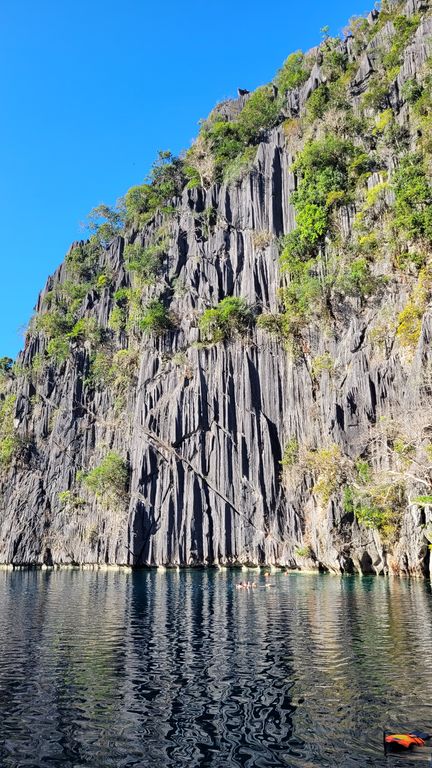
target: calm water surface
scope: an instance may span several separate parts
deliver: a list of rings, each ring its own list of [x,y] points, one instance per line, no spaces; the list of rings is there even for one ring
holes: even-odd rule
[[[246,768],[385,766],[381,753],[381,725],[432,728],[432,597],[429,585],[412,581],[276,574],[272,577],[273,589],[264,589],[264,577],[258,577],[259,588],[250,593],[234,589],[245,574],[208,572],[154,573],[61,572],[0,572],[0,767],[7,768],[62,766],[69,768],[172,767]]]

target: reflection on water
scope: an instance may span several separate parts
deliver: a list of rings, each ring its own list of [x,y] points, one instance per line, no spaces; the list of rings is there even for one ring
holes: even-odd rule
[[[386,765],[381,755],[381,725],[432,728],[432,599],[429,585],[412,581],[276,574],[273,589],[264,589],[264,577],[259,577],[256,591],[235,590],[238,574],[197,571],[162,573],[23,572],[0,573],[0,765],[5,768],[64,766],[68,768],[189,767],[305,768]]]

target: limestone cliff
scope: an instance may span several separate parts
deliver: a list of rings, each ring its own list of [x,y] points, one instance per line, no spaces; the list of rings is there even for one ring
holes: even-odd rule
[[[406,572],[425,575],[430,569],[429,536],[432,514],[428,502],[429,470],[422,459],[432,416],[430,388],[432,317],[425,305],[415,347],[407,351],[397,334],[397,321],[418,284],[418,272],[396,270],[385,253],[370,266],[379,287],[365,296],[337,295],[291,338],[282,338],[254,321],[245,332],[208,344],[198,323],[202,313],[228,296],[243,297],[255,317],[281,315],[279,287],[289,284],[290,277],[280,267],[280,239],[296,228],[296,213],[290,197],[299,184],[292,164],[315,130],[329,130],[329,116],[315,119],[328,127],[297,130],[312,95],[327,81],[324,44],[307,55],[312,64],[306,81],[284,93],[280,115],[254,148],[253,165],[234,180],[186,187],[170,203],[170,211],[157,210],[144,226],[131,224],[97,253],[97,270],[104,277],[79,296],[78,319],[91,318],[98,334],[68,333],[68,355],[47,354],[51,336],[46,325],[33,323],[17,365],[3,376],[3,403],[13,404],[14,442],[1,471],[0,562],[7,564],[115,564],[131,566],[265,564],[349,572]],[[388,105],[394,124],[407,132],[406,151],[413,151],[419,138],[403,84],[421,79],[432,49],[432,17],[422,0],[410,0],[400,13],[419,20],[401,55],[401,64],[388,86]],[[374,13],[364,22],[375,31],[361,45],[353,33],[335,46],[350,64],[350,107],[356,115],[376,69],[377,50],[390,51],[397,32],[390,18],[384,25]],[[381,477],[374,484],[403,485],[403,507],[391,531],[362,519],[348,497],[359,458]],[[132,289],[139,308],[158,298],[170,314],[170,328],[145,333],[141,324],[112,322],[113,310],[123,312],[122,289]],[[157,277],[140,285],[139,296],[124,252],[129,244],[151,249],[163,230],[163,253]],[[122,489],[93,487],[84,478],[109,455],[121,457],[127,478]],[[67,259],[49,280],[39,299],[36,317],[44,316],[71,276]],[[351,238],[361,204],[354,200],[340,206],[334,215],[342,245]],[[224,121],[234,120],[249,99],[248,95],[222,106]],[[385,167],[390,177],[398,162],[397,146],[388,148]],[[117,354],[117,369],[95,375],[95,361],[112,361]],[[386,182],[384,172],[373,172],[365,182],[369,191]],[[399,425],[398,444],[383,427]],[[391,187],[384,191],[385,205],[392,206]]]

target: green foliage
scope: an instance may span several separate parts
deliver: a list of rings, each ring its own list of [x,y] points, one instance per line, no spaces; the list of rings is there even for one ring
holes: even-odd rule
[[[81,471],[76,478],[81,482],[98,498],[104,500],[119,501],[125,496],[129,477],[129,469],[127,463],[116,452],[109,452],[98,466],[86,473]]]
[[[14,421],[16,402],[16,395],[10,394],[0,401],[0,470],[8,467],[20,446],[21,442],[15,431],[14,425]]]
[[[423,87],[418,83],[416,79],[412,78],[406,81],[402,87],[402,96],[411,106],[417,103],[421,97],[423,93]]]
[[[364,16],[353,16],[350,20],[346,30],[347,36],[350,35],[353,37],[357,54],[364,48],[368,41],[371,28],[366,17]]]
[[[396,198],[395,205],[395,216],[393,222],[393,226],[398,236],[412,241],[426,240],[429,244],[432,240],[432,188],[427,175],[423,156],[418,153],[412,153],[405,156],[401,161],[399,167],[394,175],[393,184]]]
[[[299,176],[298,187],[291,197],[296,213],[297,228],[282,240],[281,266],[283,270],[289,273],[291,279],[289,284],[282,294],[285,310],[288,314],[294,327],[303,324],[309,320],[322,293],[322,288],[316,272],[327,235],[331,227],[332,216],[335,207],[348,201],[359,175],[363,172],[365,160],[363,154],[351,143],[335,136],[327,136],[322,139],[308,142],[299,156],[293,168]],[[365,279],[363,264],[354,264],[351,269],[353,273],[346,282],[357,286],[361,278]]]
[[[111,311],[108,322],[108,326],[115,332],[120,332],[125,330],[127,321],[127,307],[117,304],[116,304]]]
[[[369,82],[368,89],[363,95],[361,102],[361,106],[365,109],[371,109],[377,111],[386,110],[389,106],[389,86],[386,78],[381,78],[378,76],[373,76]]]
[[[298,87],[305,83],[309,76],[310,72],[310,66],[305,62],[305,58],[303,52],[299,50],[290,54],[277,74],[275,79],[275,83],[279,90],[283,93]]]
[[[142,280],[146,283],[150,283],[154,281],[161,269],[162,265],[162,261],[168,246],[168,239],[164,233],[156,235],[155,242],[146,247],[142,246],[137,240],[135,243],[126,245],[124,252],[125,263],[127,268],[131,271],[137,273]]]
[[[336,289],[341,293],[348,296],[364,298],[373,294],[382,282],[382,279],[375,278],[372,274],[370,269],[370,265],[367,259],[363,257],[358,257],[348,264],[341,266],[335,284]]]
[[[431,505],[432,503],[432,495],[422,495],[414,498],[412,501],[420,506]]]
[[[372,479],[372,468],[370,464],[367,460],[362,459],[358,459],[355,463],[355,468],[358,480],[365,485],[371,483]]]
[[[299,460],[299,445],[297,439],[293,436],[285,445],[284,451],[281,463],[284,468],[290,468],[297,464]]]
[[[406,502],[405,491],[403,484],[395,482],[393,483],[380,483],[373,485],[369,485],[359,491],[354,491],[353,495],[354,501],[354,512],[359,524],[379,531],[384,541],[392,540],[396,534]]]
[[[288,313],[282,311],[281,313],[265,314],[258,316],[257,321],[257,325],[260,329],[281,340],[285,339],[289,339],[294,329]]]
[[[69,332],[71,331],[74,324],[73,318],[66,314],[61,310],[57,308],[37,316],[34,323],[35,330],[44,334],[49,339],[54,339],[60,337],[66,337]]]
[[[112,376],[111,372],[112,362],[112,354],[110,354],[108,350],[102,348],[98,350],[92,355],[90,373],[88,379],[88,383],[94,386],[109,387],[112,382]]]
[[[222,181],[226,167],[239,155],[244,151],[244,143],[240,135],[237,123],[218,120],[208,126],[206,124],[202,131],[202,144],[211,158],[213,166],[212,172],[216,181]]]
[[[158,199],[158,204],[160,205],[181,193],[184,183],[184,179],[181,160],[173,156],[171,151],[159,151],[157,159],[153,164],[150,173],[150,180],[154,193]]]
[[[280,114],[280,105],[278,100],[275,96],[272,87],[267,85],[259,88],[251,94],[236,121],[240,138],[247,144],[259,142],[264,134],[277,124]]]
[[[92,317],[85,317],[80,319],[75,323],[68,336],[73,342],[84,343],[86,342],[93,346],[96,346],[101,343],[102,337],[102,330],[98,324],[96,319]]]
[[[276,96],[272,86],[263,86],[250,95],[242,110],[235,120],[227,121],[218,116],[209,118],[204,124],[196,141],[185,157],[185,175],[189,180],[188,187],[203,185],[216,181],[230,183],[237,181],[250,170],[256,153],[253,148],[263,137],[265,133],[276,125],[280,116],[280,101]]]
[[[256,155],[256,146],[247,147],[247,148],[226,166],[223,179],[225,183],[232,184],[241,181],[252,169]]]
[[[389,186],[388,182],[380,182],[372,187],[366,192],[365,203],[365,210],[375,208],[379,205],[385,204],[385,197]]]
[[[423,307],[418,305],[414,301],[409,301],[405,307],[399,315],[398,319],[397,336],[404,347],[413,348],[417,346],[420,336],[424,311]]]
[[[358,182],[371,167],[371,159],[351,142],[334,135],[328,135],[323,138],[306,144],[293,167],[298,177],[297,190],[290,196],[296,212],[296,229],[282,240],[281,267],[290,277],[289,285],[281,293],[285,311],[293,331],[298,330],[327,302],[331,289],[343,295],[363,298],[372,294],[383,280],[373,277],[368,258],[372,252],[365,246],[360,256],[352,245],[346,244],[343,253],[332,251],[326,243],[332,234],[336,209],[354,199]],[[379,197],[376,190],[369,204]]]
[[[308,545],[307,545],[296,548],[295,553],[298,557],[307,558],[311,557],[311,547]]]
[[[289,285],[280,291],[280,297],[282,301],[284,309],[284,327],[285,335],[296,335],[299,330],[308,322],[319,307],[322,296],[322,288],[319,279],[309,272],[310,261],[305,263],[301,265],[305,269],[294,274]]]
[[[126,212],[126,219],[127,223],[140,227],[144,226],[154,215],[157,209],[156,201],[154,198],[150,184],[142,184],[131,187],[126,193],[124,200]]]
[[[397,531],[406,502],[405,486],[402,482],[393,480],[389,482],[387,477],[375,473],[369,461],[359,458],[355,463],[352,478],[352,483],[344,487],[343,496],[343,506],[346,513],[354,514],[359,524],[365,527],[378,530],[384,541],[389,541],[393,539]]]
[[[348,57],[341,47],[339,38],[328,39],[322,48],[323,58],[322,69],[328,81],[333,82],[339,79],[346,70],[348,63]]]
[[[417,283],[406,305],[398,317],[398,322],[396,334],[403,347],[409,348],[413,351],[416,347],[420,338],[422,325],[423,316],[427,308],[430,298],[432,290],[432,275],[431,268],[425,267],[420,270]]]
[[[78,281],[82,283],[91,282],[96,274],[98,266],[100,254],[100,244],[96,237],[92,236],[87,242],[80,243],[71,249],[67,255],[65,261],[68,273],[72,276],[74,282]]]
[[[243,298],[231,296],[223,298],[216,307],[204,311],[199,321],[199,328],[207,343],[216,343],[232,339],[236,335],[243,335],[247,332],[253,321],[253,314],[247,303]]]
[[[315,89],[309,97],[306,107],[306,118],[308,123],[312,123],[317,120],[322,119],[330,104],[330,91],[328,85],[324,83],[322,83]]]
[[[393,440],[393,449],[402,461],[406,463],[408,461],[412,459],[415,452],[415,445],[411,442],[406,442],[404,438],[399,436]]]
[[[117,208],[113,208],[102,204],[91,210],[87,218],[87,226],[90,231],[98,243],[103,247],[107,247],[112,240],[121,232],[124,222],[124,212]]]
[[[401,14],[394,17],[392,21],[396,31],[390,50],[383,58],[383,64],[386,69],[398,68],[402,62],[402,55],[409,41],[414,34],[418,27],[420,22],[420,18],[417,14],[409,17]]]
[[[183,171],[183,165],[181,160],[175,157],[168,151],[159,151],[157,159],[153,165],[147,182],[130,188],[124,198],[126,224],[142,227],[154,217],[157,211],[164,213],[171,213],[170,200],[180,194],[186,181]]]
[[[67,358],[69,354],[70,346],[67,338],[57,337],[50,340],[47,345],[46,352],[49,359],[50,360],[57,364],[63,363]],[[33,363],[32,369],[37,373],[39,365],[43,362],[42,359],[39,359]]]
[[[292,168],[300,175],[298,190],[292,195],[292,201],[296,209],[297,217],[311,206],[319,207],[324,210],[334,204],[333,193],[347,193],[363,167],[359,161],[363,162],[363,155],[351,142],[329,135],[320,140],[308,142]],[[313,244],[317,241],[315,223],[318,219],[318,238],[322,236],[322,218],[313,213],[310,217],[312,223],[311,236],[309,237],[306,224],[301,233],[302,240]],[[306,213],[304,219],[308,218]]]
[[[75,493],[69,489],[65,491],[59,492],[58,497],[60,503],[63,508],[69,511],[77,510],[85,505],[85,501]]]
[[[329,226],[329,218],[327,210],[324,206],[309,202],[298,205],[297,222],[297,228],[301,242],[306,243],[310,246],[314,246],[321,242],[327,231]],[[297,203],[299,203],[297,196]]]
[[[323,353],[325,354],[315,356],[312,361],[312,365],[311,370],[312,376],[315,380],[319,378],[323,372],[333,373],[335,365],[332,356],[327,352]]]
[[[114,406],[117,413],[123,409],[126,403],[127,391],[135,386],[138,370],[139,357],[136,349],[120,349],[114,355],[105,349],[101,349],[94,354],[91,360],[91,370],[89,378],[89,383],[94,386],[102,388],[107,388],[111,389],[115,396]]]
[[[393,109],[388,108],[378,114],[375,119],[375,125],[373,130],[373,134],[376,135],[384,133],[393,120]]]
[[[139,323],[140,329],[146,334],[152,333],[159,335],[172,328],[173,324],[172,319],[168,310],[160,300],[152,300],[145,308]]]
[[[354,514],[354,496],[352,488],[349,486],[345,486],[343,490],[342,501],[342,506],[345,513],[350,515]]]
[[[306,466],[311,472],[317,476],[313,491],[321,500],[324,505],[328,504],[331,497],[336,491],[340,484],[343,473],[343,458],[341,450],[336,444],[316,450],[310,450],[305,453],[305,462]]]

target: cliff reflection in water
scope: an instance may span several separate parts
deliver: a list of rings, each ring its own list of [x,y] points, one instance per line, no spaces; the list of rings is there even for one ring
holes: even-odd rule
[[[103,768],[209,766],[216,768],[239,766],[262,768],[285,766],[382,766],[380,724],[432,728],[432,625],[430,588],[427,584],[397,580],[273,575],[274,589],[265,589],[262,576],[257,590],[237,591],[234,586],[240,574],[207,572],[156,573],[22,572],[0,573],[0,764],[6,768],[55,766]]]

